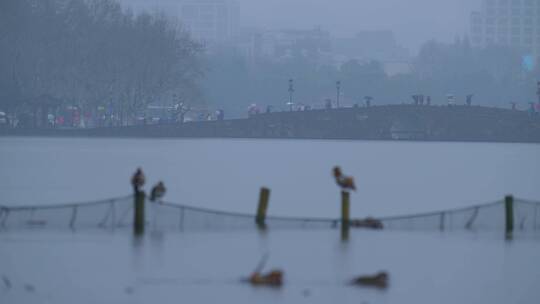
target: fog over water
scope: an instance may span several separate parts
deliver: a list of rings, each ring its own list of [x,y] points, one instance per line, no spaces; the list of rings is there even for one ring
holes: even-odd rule
[[[217,209],[253,213],[255,209],[259,188],[266,185],[272,189],[269,213],[281,215],[338,217],[339,211],[339,190],[331,177],[331,167],[341,165],[345,173],[356,177],[358,192],[352,195],[352,212],[356,216],[406,214],[468,206],[501,199],[507,194],[530,199],[540,199],[538,184],[540,177],[540,146],[523,144],[378,142],[361,141],[259,140],[196,139],[172,140],[123,139],[0,138],[0,193],[3,203],[12,205],[78,202],[130,194],[129,178],[137,166],[143,167],[148,180],[146,188],[162,179],[168,188],[166,199],[173,202]]]

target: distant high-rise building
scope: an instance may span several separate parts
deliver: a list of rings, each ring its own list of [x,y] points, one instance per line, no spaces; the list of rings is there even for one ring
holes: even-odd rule
[[[377,31],[359,31],[354,37],[348,38],[333,38],[334,53],[344,58],[365,61],[375,60],[380,61],[406,61],[409,57],[408,51],[397,43],[393,31],[383,30]]]
[[[319,57],[325,54],[329,54],[331,50],[330,34],[320,28],[316,28],[308,30],[292,29],[287,29],[275,31],[266,31],[262,36],[262,51],[267,55],[278,58],[292,56],[295,54],[306,57]]]
[[[179,16],[181,21],[191,33],[193,38],[209,44],[217,44],[231,41],[237,37],[238,33],[239,5],[235,0],[187,0],[180,2],[180,12]]]
[[[524,55],[528,56],[537,62],[540,61],[540,0],[482,0],[481,9],[471,14],[470,26],[471,40],[473,46],[482,47],[490,45],[508,45],[520,49]]]
[[[315,65],[327,65],[332,64],[331,41],[330,33],[323,30],[319,27],[312,29],[290,29],[274,30],[251,28],[243,28],[235,45],[238,51],[246,57],[250,63],[255,63],[261,60],[267,60],[276,62],[289,60],[295,58],[302,58]]]

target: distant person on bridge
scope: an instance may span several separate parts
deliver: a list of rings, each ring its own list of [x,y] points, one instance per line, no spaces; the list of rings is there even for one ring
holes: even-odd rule
[[[531,117],[535,116],[536,112],[535,108],[535,104],[532,102],[528,104],[530,105],[529,109],[529,116]]]
[[[466,102],[467,106],[471,106],[472,102],[472,98],[474,95],[472,94],[470,94],[466,96]]]
[[[251,117],[251,116],[259,114],[260,110],[257,105],[258,104],[253,103],[248,106],[248,116]]]
[[[513,111],[517,110],[517,103],[515,102],[510,102],[511,106],[511,108]]]
[[[135,194],[141,193],[140,192],[142,187],[145,183],[145,177],[143,172],[141,168],[139,167],[134,174],[131,179],[131,183],[133,187]]]
[[[327,98],[326,100],[325,98],[325,109],[331,109],[332,107],[332,103],[331,99]]]
[[[366,107],[370,107],[371,105],[371,101],[372,103],[373,97],[371,96],[365,96],[364,98]]]
[[[414,101],[414,105],[418,105],[419,103],[419,95],[413,95],[411,96]]]
[[[223,109],[219,109],[218,111],[217,109],[216,117],[217,115],[217,120],[221,121],[224,120],[224,111]]]

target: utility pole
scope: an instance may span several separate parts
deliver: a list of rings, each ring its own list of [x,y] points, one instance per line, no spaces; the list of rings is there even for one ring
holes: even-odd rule
[[[371,96],[365,96],[364,98],[366,107],[370,107],[371,106],[371,102],[373,99],[373,97]]]
[[[466,96],[466,102],[467,106],[471,106],[472,102],[473,94],[470,94]]]
[[[337,108],[340,108],[340,93],[341,85],[341,81],[337,80],[339,81],[336,81],[336,86],[337,96],[336,100]]]
[[[540,81],[537,81],[537,89],[538,103],[540,103]]]
[[[292,113],[293,105],[293,100],[294,86],[293,79],[289,79],[289,86],[288,90],[289,94],[289,104],[290,110]]]

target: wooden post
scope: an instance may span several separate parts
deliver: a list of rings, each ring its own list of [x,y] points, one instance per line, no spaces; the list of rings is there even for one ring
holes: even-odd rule
[[[350,193],[346,191],[342,191],[341,194],[342,213],[341,222],[341,234],[342,240],[347,240],[349,236],[350,220]]]
[[[266,188],[267,187],[263,187],[260,189],[260,193],[258,205],[256,217],[255,221],[259,228],[265,228],[266,226],[265,224],[266,214],[268,206],[270,194],[270,189]]]
[[[440,220],[439,227],[440,231],[444,231],[445,227],[445,213],[443,212],[441,212],[440,216]]]
[[[511,236],[512,233],[514,228],[514,224],[513,205],[513,196],[508,194],[505,198],[505,212],[506,218],[506,232],[507,236]]]
[[[134,198],[134,221],[133,226],[135,235],[141,235],[144,233],[145,219],[145,195],[144,191],[139,191],[135,193]]]

